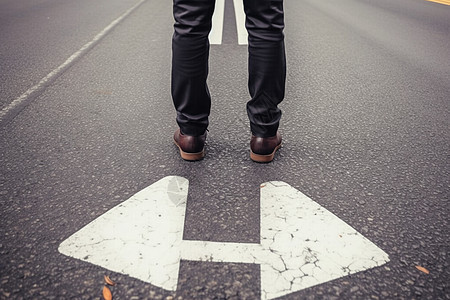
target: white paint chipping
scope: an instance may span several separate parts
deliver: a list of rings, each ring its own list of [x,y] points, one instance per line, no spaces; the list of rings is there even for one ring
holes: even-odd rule
[[[158,181],[98,218],[62,243],[59,250],[63,254],[87,261],[113,271],[129,275],[170,291],[176,291],[180,260],[259,264],[261,272],[261,299],[271,299],[292,293],[322,283],[381,265],[389,261],[388,255],[347,224],[299,191],[284,182],[271,181],[261,185],[261,216],[260,243],[230,243],[182,240],[188,187],[188,182],[185,178],[171,176]]]
[[[164,178],[139,192],[126,201],[107,212],[83,228],[61,244],[58,250],[63,254],[95,264],[115,272],[123,273],[167,290],[176,290],[180,257],[180,245],[182,240],[188,187],[188,181],[181,177],[172,176]]]
[[[322,283],[381,265],[389,261],[388,255],[339,218],[299,191],[284,182],[269,182],[261,185],[261,246],[268,253],[258,260],[261,265],[261,286],[263,299],[271,299],[310,287]]]
[[[272,299],[322,283],[381,265],[389,261],[388,255],[344,222],[308,197],[286,183],[273,181],[261,185],[261,239],[260,244],[203,242],[204,241],[182,241],[181,258],[186,260],[259,264],[261,268],[261,299]]]
[[[56,78],[74,61],[85,54],[90,48],[106,35],[119,23],[138,7],[147,0],[141,0],[132,7],[125,12],[123,14],[113,21],[94,37],[91,41],[87,43],[77,51],[71,55],[68,59],[55,69],[50,72],[50,73],[40,80],[37,84],[30,88],[25,92],[0,111],[0,122],[11,111],[18,107],[27,101],[30,96],[34,93],[44,88],[46,84],[52,81]]]

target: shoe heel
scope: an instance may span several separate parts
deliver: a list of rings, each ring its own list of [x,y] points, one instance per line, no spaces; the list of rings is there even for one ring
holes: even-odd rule
[[[250,148],[250,157],[252,161],[260,163],[268,163],[272,161],[273,161],[276,151],[280,149],[281,148],[281,144],[277,146],[271,154],[263,155],[254,153]]]
[[[194,153],[190,153],[184,152],[184,151],[180,149],[180,155],[182,158],[183,159],[187,161],[197,161],[203,159],[205,156],[205,150],[200,151],[202,152]]]
[[[267,155],[262,155],[256,154],[251,151],[250,153],[250,157],[252,161],[260,163],[266,163],[271,162],[274,158],[274,153]]]

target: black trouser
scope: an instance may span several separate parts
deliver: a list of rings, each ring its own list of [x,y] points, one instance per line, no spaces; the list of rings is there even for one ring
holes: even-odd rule
[[[211,105],[211,99],[206,81],[208,74],[209,41],[208,36],[211,29],[215,0],[173,0],[173,13],[175,21],[172,43],[172,95],[177,115],[177,122],[183,134],[198,136],[203,134],[207,128]],[[281,116],[281,111],[277,106],[284,99],[286,70],[286,63],[283,31],[284,27],[283,0],[243,0],[246,17],[246,26],[248,33],[248,47],[249,57],[248,64],[249,74],[248,83],[251,99],[247,104],[247,110],[252,134],[261,137],[270,137],[276,134]]]

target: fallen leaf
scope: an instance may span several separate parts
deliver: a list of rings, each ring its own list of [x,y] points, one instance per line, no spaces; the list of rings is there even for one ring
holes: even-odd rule
[[[113,286],[116,284],[113,280],[111,280],[109,276],[105,275],[104,278],[105,281],[108,285]]]
[[[416,266],[417,269],[427,274],[431,273],[428,271],[430,270],[428,270],[425,268],[421,266]]]
[[[112,294],[110,290],[107,286],[104,286],[103,289],[103,296],[105,300],[112,300]]]

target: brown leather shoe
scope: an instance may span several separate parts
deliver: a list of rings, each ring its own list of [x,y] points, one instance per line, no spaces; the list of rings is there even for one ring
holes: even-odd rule
[[[174,142],[179,149],[181,157],[186,160],[190,161],[194,161],[203,159],[205,155],[205,150],[206,132],[200,136],[195,136],[185,135],[181,133],[179,128],[174,135]]]
[[[250,143],[250,157],[253,161],[258,162],[264,163],[271,162],[274,158],[276,151],[281,147],[282,139],[281,135],[278,131],[275,136],[271,137],[264,138],[260,137],[252,136]]]

